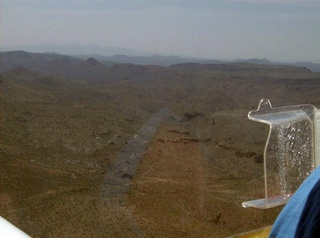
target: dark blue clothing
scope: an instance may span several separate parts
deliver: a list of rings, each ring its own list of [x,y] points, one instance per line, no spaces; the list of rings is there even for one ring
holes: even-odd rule
[[[320,237],[320,179],[315,185],[311,191],[308,197],[304,208],[299,221],[295,236],[297,238],[316,238]]]
[[[306,202],[312,197],[309,197],[313,189],[319,183],[320,177],[320,165],[316,170],[312,172],[310,176],[305,180],[292,197],[283,209],[277,218],[274,224],[270,233],[270,238],[291,238],[295,237],[296,232],[302,232],[298,229],[297,229],[300,224],[301,216],[308,216],[313,215],[308,213],[304,215],[305,206],[311,206]],[[320,195],[311,203],[317,205],[316,203],[320,202]],[[309,224],[302,225],[305,227],[309,226]],[[316,219],[313,221],[317,223]],[[306,230],[306,228],[302,231]]]

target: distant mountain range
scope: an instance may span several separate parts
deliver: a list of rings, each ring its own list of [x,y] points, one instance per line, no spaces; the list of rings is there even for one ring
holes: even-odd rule
[[[318,64],[310,62],[303,62],[289,63],[281,62],[283,63],[269,61],[269,60],[265,58],[261,59],[257,59],[253,58],[255,59],[246,59],[248,60],[242,59],[238,59],[234,61],[237,62],[242,62],[256,64],[262,64],[283,65],[296,66],[301,67],[305,67],[309,69],[314,72],[320,72],[320,64]]]
[[[168,66],[178,64],[192,63],[207,64],[215,64],[238,63],[245,63],[265,65],[284,65],[301,67],[305,67],[309,69],[314,72],[320,72],[320,64],[317,64],[310,62],[282,63],[269,61],[269,60],[264,58],[262,59],[239,59],[232,61],[212,60],[208,60],[192,58],[184,58],[176,56],[160,56],[160,55],[142,56],[116,55],[112,56],[105,56],[93,54],[87,55],[77,55],[78,58],[85,59],[92,57],[107,65],[112,65],[116,63],[124,63],[146,65],[155,65]]]
[[[30,45],[8,46],[2,46],[0,49],[2,51],[12,51],[21,50],[29,52],[38,53],[54,53],[66,55],[87,55],[94,54],[111,56],[116,55],[140,56],[149,56],[155,54],[149,52],[118,47],[112,46],[104,46],[92,44],[92,45],[68,44],[57,45],[53,44],[41,44],[37,45]]]
[[[41,44],[39,45],[4,46],[0,48],[1,52],[10,51],[14,51],[21,50],[36,53],[52,53],[73,56],[82,59],[94,58],[102,63],[106,65],[112,65],[116,63],[124,63],[148,65],[154,65],[169,66],[175,64],[191,63],[210,64],[233,63],[244,63],[261,64],[284,65],[303,67],[307,68],[314,72],[320,72],[320,64],[309,62],[298,62],[294,63],[280,62],[272,62],[265,58],[261,59],[239,59],[232,61],[202,59],[185,56],[163,55],[157,54],[157,53],[111,46],[91,45],[69,44],[56,45],[54,44]]]
[[[81,71],[82,66],[90,64],[95,64],[95,71],[104,71],[104,67],[112,66],[116,64],[153,65],[163,66],[167,67],[172,65],[192,63],[201,64],[219,64],[242,63],[265,65],[283,65],[300,67],[304,67],[314,72],[320,72],[320,64],[316,64],[311,62],[282,63],[276,62],[272,62],[265,58],[261,59],[239,59],[232,61],[212,60],[208,60],[184,57],[174,56],[150,55],[133,55],[117,54],[112,56],[97,54],[60,54],[56,52],[49,52],[50,50],[45,51],[48,53],[32,53],[20,50],[15,51],[6,51],[1,53],[1,61],[0,69],[3,71],[14,66],[22,66],[42,71],[52,71],[49,73],[59,72],[63,70],[72,72]],[[132,50],[132,51],[120,48],[110,48],[114,52],[120,52],[118,50],[129,53],[139,53]],[[78,45],[73,45],[74,49],[73,53],[77,52]],[[91,59],[87,62],[83,63],[86,59]],[[96,72],[99,74],[102,72]]]
[[[75,56],[81,59],[86,59],[90,57],[92,57],[107,65],[111,65],[117,63],[123,63],[143,65],[153,65],[168,66],[176,64],[191,63],[215,64],[224,63],[231,63],[226,61],[212,60],[204,60],[192,58],[184,58],[176,56],[163,56],[159,55],[143,56],[135,56],[123,55],[105,56],[93,54],[89,54],[91,55],[81,55]]]

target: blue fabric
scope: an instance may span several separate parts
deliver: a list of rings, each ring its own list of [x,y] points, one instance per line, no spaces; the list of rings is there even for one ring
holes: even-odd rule
[[[283,209],[277,218],[273,226],[269,236],[271,238],[281,238],[286,237],[291,238],[295,237],[296,232],[301,216],[303,212],[310,193],[314,187],[320,179],[320,165],[316,170],[312,172],[310,176],[305,180],[292,197],[287,204]]]
[[[313,238],[320,237],[320,183],[320,179],[313,188],[310,193],[307,200],[303,211],[301,215],[300,220],[298,224],[295,236],[297,238]]]

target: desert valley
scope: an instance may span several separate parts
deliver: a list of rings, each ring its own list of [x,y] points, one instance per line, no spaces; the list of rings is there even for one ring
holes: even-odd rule
[[[63,55],[13,51],[0,53],[0,175],[0,215],[33,237],[226,237],[272,224],[283,207],[264,210],[242,207],[241,202],[264,197],[263,151],[269,128],[265,125],[249,121],[247,117],[248,112],[257,108],[260,99],[269,98],[274,107],[301,104],[313,104],[320,109],[320,74],[307,68],[284,65],[256,64],[242,62],[209,64],[190,62],[166,66],[158,65],[120,63],[98,60],[94,58],[82,59]]]

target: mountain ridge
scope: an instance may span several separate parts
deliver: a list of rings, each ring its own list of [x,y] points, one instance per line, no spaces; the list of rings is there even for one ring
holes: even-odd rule
[[[163,54],[158,53],[113,46],[103,46],[95,44],[88,45],[72,44],[64,44],[60,45],[50,44],[43,44],[39,45],[31,45],[9,46],[1,46],[1,52],[12,51],[16,51],[20,49],[24,51],[38,53],[46,53],[67,55],[76,57],[82,59],[86,59],[92,57],[108,65],[116,63],[150,64],[169,66],[173,64],[188,63],[193,62],[207,64],[239,62],[244,62],[258,64],[277,64],[307,67],[314,72],[320,72],[320,63],[316,63],[308,61],[288,62],[279,62],[271,61],[265,58],[253,58],[243,59],[227,60],[205,59],[183,55]]]
[[[23,68],[34,71],[50,75],[58,75],[73,79],[96,80],[100,80],[124,78],[128,78],[137,79],[147,77],[151,75],[157,75],[162,67],[168,68],[167,72],[162,69],[161,74],[173,73],[173,71],[188,71],[192,70],[230,72],[260,72],[272,69],[276,72],[297,73],[308,73],[310,69],[302,65],[293,65],[273,64],[265,59],[261,61],[266,63],[261,65],[259,60],[250,61],[240,60],[228,62],[208,61],[192,62],[191,60],[184,62],[183,58],[175,57],[170,58],[180,61],[179,63],[167,65],[157,64],[153,64],[145,62],[138,64],[130,63],[132,59],[136,59],[140,57],[120,56],[112,57],[113,61],[102,61],[94,57],[89,57],[85,59],[81,59],[76,57],[64,55],[48,53],[31,53],[23,51],[0,52],[0,72],[4,72],[23,67]],[[165,62],[166,57],[160,58]],[[119,59],[128,59],[125,62]],[[115,62],[116,59],[121,62]],[[144,57],[142,59],[148,59]],[[156,58],[156,56],[151,57]]]

